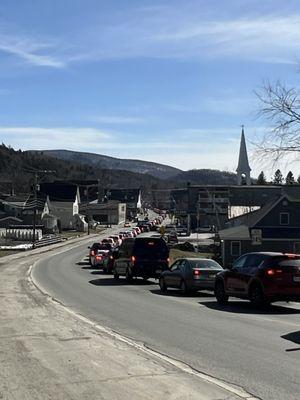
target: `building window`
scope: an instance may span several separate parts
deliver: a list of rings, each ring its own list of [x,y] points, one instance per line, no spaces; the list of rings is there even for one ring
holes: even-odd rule
[[[289,225],[289,213],[280,213],[280,225]]]
[[[231,244],[231,256],[240,256],[241,254],[241,242],[239,241],[232,241]]]
[[[300,252],[300,242],[294,242],[294,253],[295,253],[299,254]]]

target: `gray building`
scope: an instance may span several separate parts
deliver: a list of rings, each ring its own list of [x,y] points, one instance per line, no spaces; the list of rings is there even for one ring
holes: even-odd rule
[[[230,226],[226,229],[219,231],[219,236],[221,241],[222,257],[224,265],[232,264],[235,259],[244,253],[256,251],[275,251],[291,253],[300,253],[300,199],[289,196],[285,194],[280,196],[256,211],[234,218],[229,222]]]

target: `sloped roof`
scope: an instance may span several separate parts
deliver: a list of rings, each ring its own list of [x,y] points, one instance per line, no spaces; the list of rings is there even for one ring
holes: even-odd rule
[[[237,226],[221,230],[218,232],[221,240],[245,240],[249,239],[250,241],[250,235],[248,226],[244,225],[240,225],[238,226]]]

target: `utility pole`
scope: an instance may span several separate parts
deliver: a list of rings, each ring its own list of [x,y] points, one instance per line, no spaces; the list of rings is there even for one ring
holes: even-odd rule
[[[36,224],[36,220],[37,202],[37,192],[39,188],[38,185],[38,176],[36,171],[35,173],[34,190],[34,199],[33,216],[33,234],[32,243],[32,247],[35,248],[35,242]]]
[[[90,235],[90,222],[89,207],[89,186],[86,187],[87,203],[87,217],[88,229],[87,234]]]

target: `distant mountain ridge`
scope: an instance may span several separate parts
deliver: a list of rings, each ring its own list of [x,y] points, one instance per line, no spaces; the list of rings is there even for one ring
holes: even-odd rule
[[[153,162],[130,159],[122,159],[98,154],[92,153],[57,149],[59,150],[31,150],[27,152],[58,158],[57,159],[89,165],[95,168],[121,170],[126,170],[132,172],[143,174],[148,174],[161,179],[169,179],[182,172],[180,169],[165,165]]]

